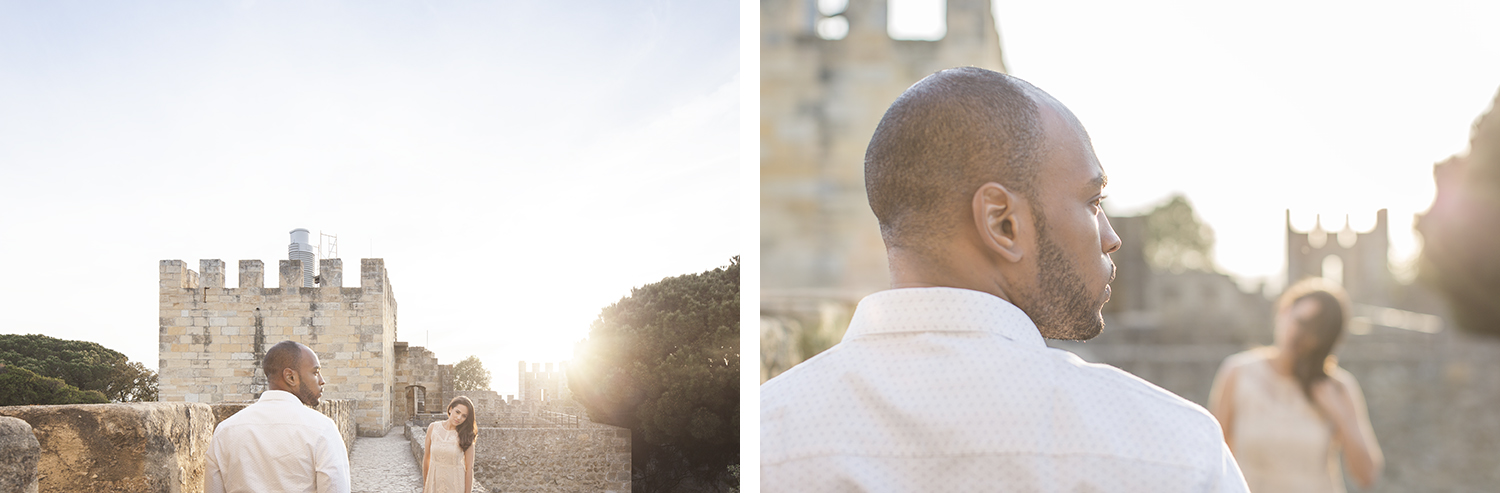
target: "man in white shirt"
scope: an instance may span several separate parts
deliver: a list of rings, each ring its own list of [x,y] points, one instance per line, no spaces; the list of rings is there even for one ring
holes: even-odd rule
[[[867,194],[886,243],[893,288],[862,299],[841,343],[761,386],[761,486],[764,491],[1020,491],[1246,492],[1246,486],[1214,419],[1204,408],[1113,367],[1087,363],[1070,353],[1046,347],[1043,338],[1086,340],[1099,334],[1114,267],[1108,255],[1121,245],[1100,207],[1106,178],[1082,126],[1066,107],[1041,90],[1019,79],[975,67],[939,71],[911,87],[887,110],[868,147],[865,167]]]
[[[317,493],[348,493],[351,487],[348,455],[341,435],[333,420],[308,406],[318,406],[323,384],[318,357],[310,348],[292,341],[282,341],[268,350],[262,362],[269,389],[261,395],[258,401],[221,422],[215,430],[207,455],[205,489],[207,493],[295,492]]]

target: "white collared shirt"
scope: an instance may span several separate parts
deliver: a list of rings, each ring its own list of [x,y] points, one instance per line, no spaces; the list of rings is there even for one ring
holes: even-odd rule
[[[885,290],[862,299],[841,342],[761,386],[761,487],[768,491],[1245,492],[1245,482],[1224,441],[1217,421],[1201,407],[1112,366],[1088,363],[1065,351],[1046,347],[1035,325],[1018,307],[990,294],[950,287]]]
[[[273,390],[264,392],[258,401],[221,422],[216,429],[206,455],[205,486],[206,493],[298,492],[312,493],[347,493],[351,490],[348,456],[341,434],[332,419],[306,406],[294,395],[288,392]]]

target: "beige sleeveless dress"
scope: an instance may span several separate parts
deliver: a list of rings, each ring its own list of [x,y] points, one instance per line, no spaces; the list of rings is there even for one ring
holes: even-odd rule
[[[1232,450],[1252,493],[1345,493],[1338,448],[1333,439],[1334,426],[1316,410],[1293,377],[1278,373],[1264,355],[1256,355],[1235,373]]]
[[[431,441],[429,466],[423,489],[423,493],[469,493],[464,490],[466,471],[463,451],[459,448],[457,431],[447,429],[442,422],[435,422],[427,428]]]

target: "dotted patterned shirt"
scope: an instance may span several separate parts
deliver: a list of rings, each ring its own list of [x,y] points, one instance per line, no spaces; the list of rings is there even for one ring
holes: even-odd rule
[[[954,288],[919,288],[882,291],[861,300],[842,342],[761,386],[761,484],[763,491],[1245,492],[1245,482],[1224,441],[1217,421],[1204,408],[1112,366],[1087,363],[1069,352],[1046,347],[1035,325],[1019,308],[991,294]]]

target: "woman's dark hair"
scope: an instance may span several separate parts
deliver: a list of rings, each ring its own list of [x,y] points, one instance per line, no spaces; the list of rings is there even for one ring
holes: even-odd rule
[[[462,405],[466,407],[467,413],[465,421],[456,427],[461,451],[467,451],[472,445],[477,435],[477,419],[474,406],[471,400],[465,396],[457,396],[451,400],[446,409],[450,412],[455,406]]]
[[[1283,313],[1305,300],[1313,300],[1318,306],[1317,312],[1307,319],[1298,319],[1294,322],[1299,326],[1289,344],[1293,359],[1293,375],[1308,398],[1312,399],[1312,385],[1328,377],[1328,371],[1336,364],[1336,360],[1331,354],[1342,335],[1349,319],[1349,303],[1343,289],[1316,278],[1301,281],[1286,290],[1277,302],[1277,314]]]

